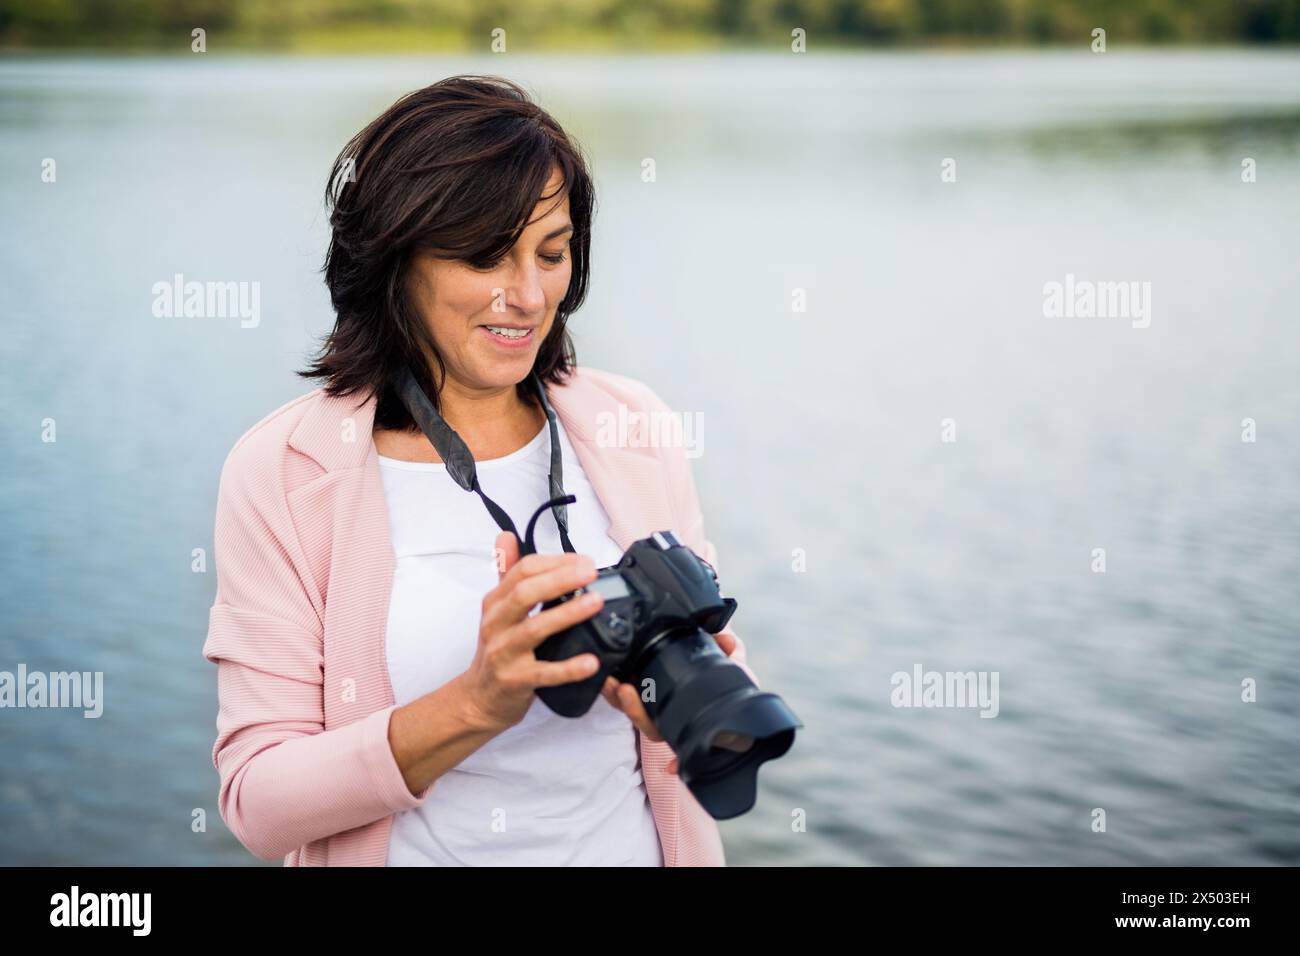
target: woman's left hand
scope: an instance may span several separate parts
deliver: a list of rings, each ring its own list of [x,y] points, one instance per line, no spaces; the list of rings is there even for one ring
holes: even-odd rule
[[[608,676],[602,688],[602,694],[611,706],[626,713],[637,728],[653,741],[659,742],[663,740],[644,706],[636,686],[630,683],[617,681],[613,676]],[[728,633],[724,631],[712,636],[726,655],[730,656],[735,649],[736,639]],[[670,773],[676,773],[678,768],[677,759],[674,755],[665,769]]]

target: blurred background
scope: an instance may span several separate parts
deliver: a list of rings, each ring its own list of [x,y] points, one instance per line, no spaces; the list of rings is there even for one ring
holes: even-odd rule
[[[104,716],[92,721],[71,710],[0,709],[0,864],[259,864],[224,827],[217,810],[215,668],[200,655],[215,587],[211,541],[217,478],[230,445],[259,418],[312,386],[294,376],[333,317],[319,271],[327,239],[322,200],[330,163],[349,137],[401,94],[457,72],[495,72],[523,83],[590,153],[598,189],[592,295],[572,322],[580,362],[638,378],[704,426],[695,470],[724,588],[741,602],[734,624],[765,687],[783,695],[806,725],[788,756],[762,767],[757,808],[721,825],[730,864],[1274,865],[1300,863],[1300,339],[1296,301],[1300,285],[1300,2],[961,0],[575,2],[529,5],[471,2],[0,2],[0,267],[2,273],[0,669],[104,671]],[[154,317],[152,286],[174,276],[260,283],[261,321]],[[998,672],[1000,712],[892,707],[892,674],[924,670]],[[1045,316],[1044,284],[1078,280],[1150,282],[1150,320]],[[194,808],[207,811],[207,832],[190,831]],[[494,28],[506,29],[506,52],[491,52]],[[206,572],[191,570],[195,547],[209,554]],[[57,442],[40,440],[45,418],[57,422]]]

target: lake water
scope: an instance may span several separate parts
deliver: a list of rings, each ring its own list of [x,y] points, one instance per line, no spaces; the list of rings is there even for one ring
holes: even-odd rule
[[[783,695],[806,725],[788,756],[763,768],[757,808],[721,825],[731,864],[1276,864],[1300,862],[1300,269],[1300,55],[1234,51],[1170,52],[503,57],[360,60],[220,57],[0,60],[0,195],[3,277],[0,669],[104,671],[105,714],[95,721],[68,710],[0,710],[0,862],[30,864],[256,863],[220,823],[214,767],[215,668],[201,657],[215,576],[191,571],[192,549],[210,549],[217,474],[233,441],[267,411],[312,387],[291,374],[333,320],[319,271],[326,235],[321,199],[329,163],[348,137],[400,94],[456,72],[499,72],[526,83],[591,153],[599,191],[592,297],[572,323],[581,362],[635,376],[704,426],[695,470],[724,588],[741,602],[734,623],[765,686]],[[261,283],[260,321],[154,318],[152,285],[174,276]],[[892,674],[924,670],[999,674],[999,712],[891,706]],[[1149,287],[1146,317],[1045,316],[1044,284],[1068,280]],[[207,832],[191,832],[194,809],[207,811]],[[55,159],[57,181],[42,183],[43,159]],[[57,442],[41,441],[44,419],[55,420]]]

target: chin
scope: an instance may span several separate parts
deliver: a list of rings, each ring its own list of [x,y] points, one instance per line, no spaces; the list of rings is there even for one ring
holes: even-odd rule
[[[494,358],[483,363],[479,370],[479,379],[485,387],[495,388],[515,385],[526,379],[531,371],[537,357],[535,352],[510,359]]]

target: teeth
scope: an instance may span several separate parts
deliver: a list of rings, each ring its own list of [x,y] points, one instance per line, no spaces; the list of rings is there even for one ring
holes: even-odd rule
[[[522,338],[529,334],[531,330],[527,329],[516,329],[500,327],[486,326],[490,331],[503,337],[512,338]]]

